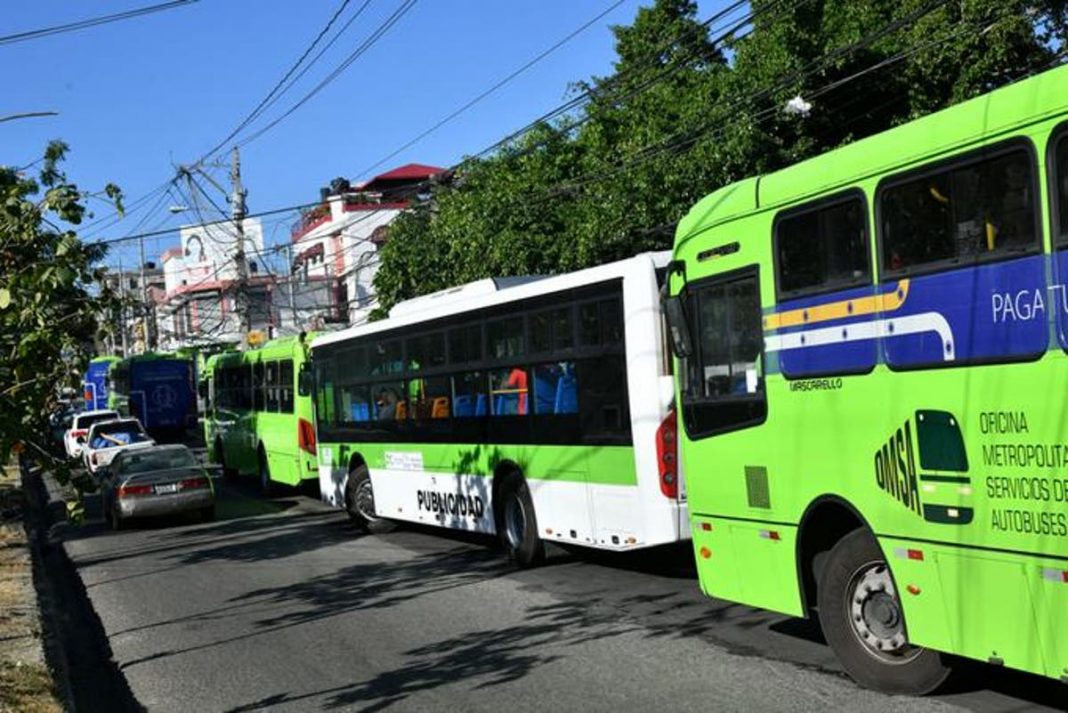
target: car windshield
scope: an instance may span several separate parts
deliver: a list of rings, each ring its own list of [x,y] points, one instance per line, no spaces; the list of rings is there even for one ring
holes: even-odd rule
[[[137,423],[130,422],[110,424],[103,424],[96,427],[91,437],[90,448],[96,449],[123,446],[146,441],[150,439]]]
[[[197,464],[192,452],[184,448],[169,448],[125,452],[121,465],[121,471],[125,474],[133,474],[144,473],[161,470],[195,467]]]

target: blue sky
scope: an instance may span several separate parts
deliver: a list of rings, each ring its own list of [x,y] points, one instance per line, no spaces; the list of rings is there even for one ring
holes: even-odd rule
[[[172,163],[190,162],[224,138],[278,81],[340,4],[340,0],[202,0],[186,7],[76,32],[0,47],[6,67],[15,69],[0,99],[0,116],[23,111],[54,110],[60,116],[0,123],[0,164],[23,165],[37,159],[48,139],[62,138],[71,145],[67,172],[83,188],[101,188],[108,180],[120,184],[130,200],[145,194],[173,175]],[[319,188],[335,176],[353,177],[613,4],[611,0],[420,0],[396,26],[334,82],[286,120],[241,150],[251,212],[315,200]],[[374,172],[412,161],[447,166],[467,154],[481,149],[566,99],[569,82],[610,72],[614,53],[608,24],[630,24],[638,7],[652,0],[626,0],[603,19],[486,100]],[[0,36],[153,4],[159,0],[110,0],[76,4],[65,0],[5,0]],[[246,134],[270,120],[314,86],[401,4],[402,0],[372,0],[366,11],[293,89]],[[188,215],[169,218],[162,205],[151,217],[140,211],[106,231],[87,230],[87,238],[105,238],[192,221]],[[148,247],[149,260],[174,241],[156,238]],[[272,242],[281,240],[291,215],[278,219]],[[707,0],[701,3],[703,18],[725,3]],[[336,28],[363,2],[353,0]]]

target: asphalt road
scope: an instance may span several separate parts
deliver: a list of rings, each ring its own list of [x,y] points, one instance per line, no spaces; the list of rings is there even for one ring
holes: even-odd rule
[[[65,544],[107,634],[113,655],[138,701],[152,711],[346,710],[763,711],[979,711],[984,713],[1059,710],[1068,700],[1068,686],[982,667],[954,692],[931,699],[894,698],[859,689],[841,674],[814,626],[702,597],[687,563],[689,553],[666,549],[623,557],[556,550],[545,567],[521,572],[512,570],[484,539],[405,527],[379,537],[355,533],[343,515],[300,493],[263,501],[249,484],[222,484],[218,520],[207,524],[173,521],[116,533],[105,530],[94,502],[89,502],[89,525],[70,533]]]

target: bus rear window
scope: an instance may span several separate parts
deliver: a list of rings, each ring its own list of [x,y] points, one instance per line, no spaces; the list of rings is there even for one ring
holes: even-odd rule
[[[819,206],[793,211],[777,221],[775,229],[776,275],[780,297],[793,297],[831,289],[864,283],[870,280],[870,274],[864,201],[857,196],[832,201]]]
[[[992,156],[987,155],[895,183],[880,193],[882,273],[890,276],[939,267],[948,267],[1025,252],[1039,247],[1033,162],[1027,149],[1014,148]]]

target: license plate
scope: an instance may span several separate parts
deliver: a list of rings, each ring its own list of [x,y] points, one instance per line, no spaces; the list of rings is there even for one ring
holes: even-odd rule
[[[176,493],[178,490],[178,484],[168,484],[166,485],[159,485],[155,486],[155,493],[160,494]]]

